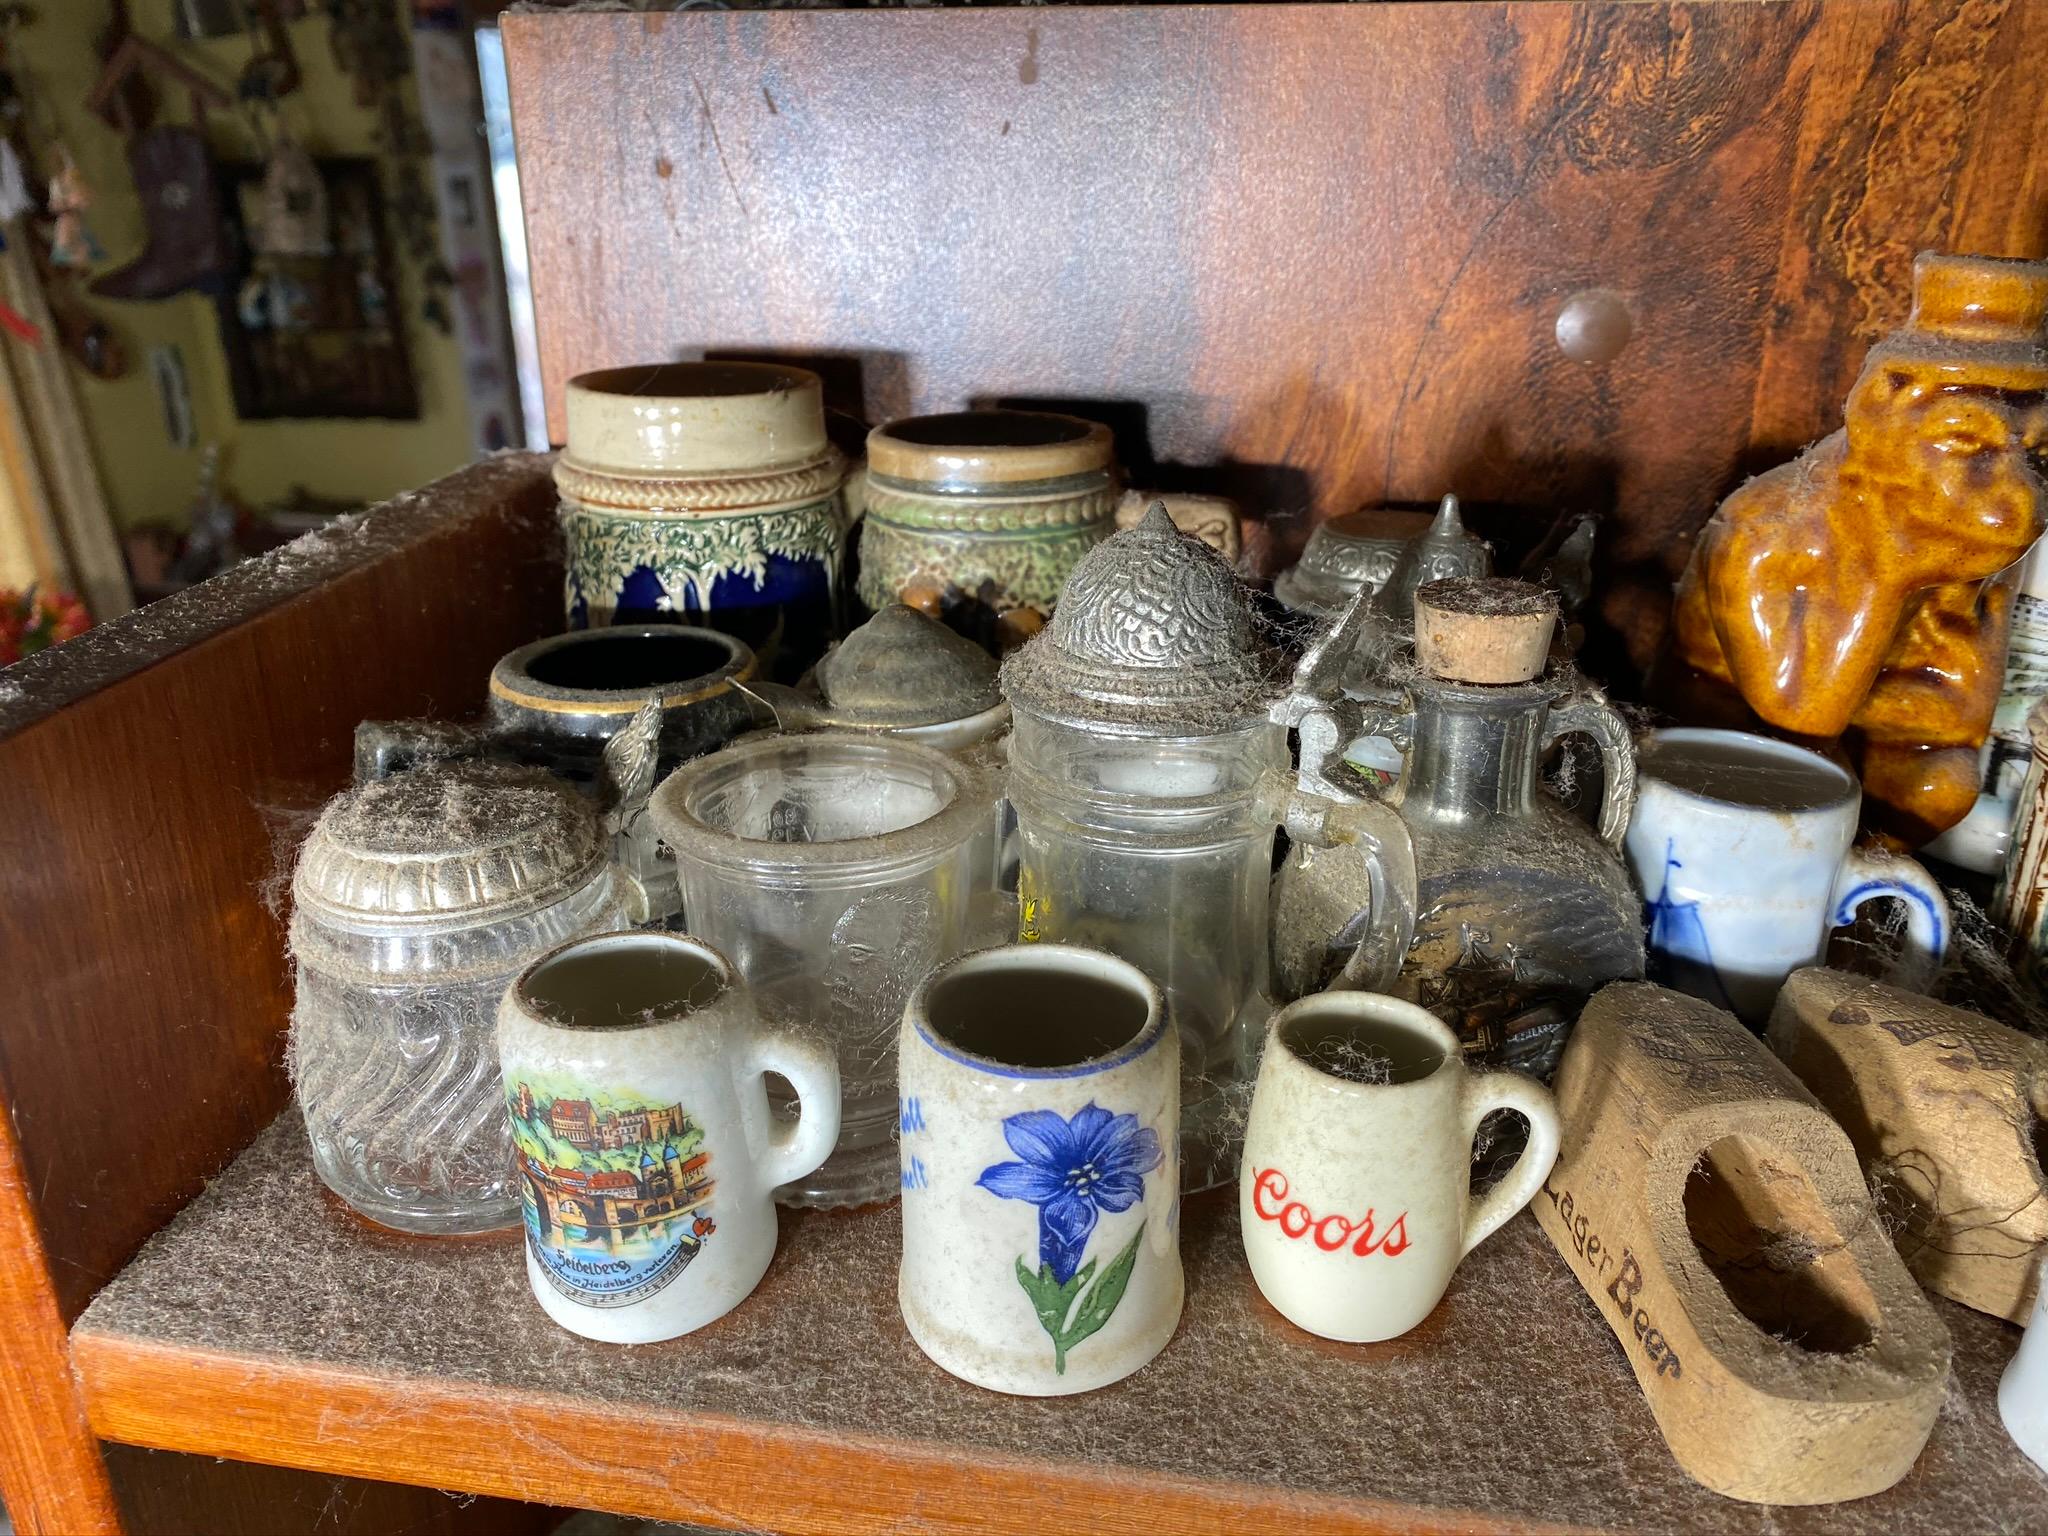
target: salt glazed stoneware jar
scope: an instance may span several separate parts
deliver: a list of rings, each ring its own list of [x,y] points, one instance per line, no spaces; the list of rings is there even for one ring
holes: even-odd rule
[[[763,1026],[733,968],[715,948],[684,934],[611,933],[566,945],[535,961],[505,993],[498,1015],[497,1040],[503,1089],[517,1150],[529,1283],[542,1309],[559,1325],[585,1337],[616,1343],[651,1343],[692,1331],[727,1313],[749,1295],[771,1262],[779,1228],[771,1192],[779,1182],[806,1174],[826,1157],[838,1136],[838,1079],[829,1044]],[[764,1075],[773,1072],[789,1084],[797,1113],[780,1121],[769,1105]]]
[[[1175,1332],[1185,1297],[1178,1243],[1178,1042],[1158,987],[1132,965],[1101,952],[1060,945],[1019,945],[974,952],[937,969],[911,994],[901,1022],[899,1112],[903,1245],[898,1302],[911,1337],[928,1356],[950,1373],[989,1389],[1033,1397],[1077,1393],[1116,1382],[1151,1361]]]
[[[1021,411],[979,411],[906,418],[875,429],[868,437],[858,594],[872,610],[900,600],[906,589],[929,588],[980,602],[998,612],[1026,606],[1050,613],[1066,578],[1083,555],[1113,532],[1119,496],[1111,432],[1101,424],[1059,414]]]
[[[820,378],[804,369],[778,364],[703,361],[622,368],[578,375],[567,385],[567,444],[554,470],[568,550],[566,599],[572,627],[684,617],[736,634],[766,656],[780,647],[808,662],[835,628],[836,594],[845,547],[845,459],[827,439]]]

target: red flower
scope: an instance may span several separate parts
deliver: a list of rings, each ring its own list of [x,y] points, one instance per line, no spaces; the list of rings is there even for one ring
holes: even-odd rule
[[[91,625],[90,615],[81,600],[68,592],[45,596],[32,588],[23,593],[0,589],[0,666],[18,660],[23,656],[83,633]]]

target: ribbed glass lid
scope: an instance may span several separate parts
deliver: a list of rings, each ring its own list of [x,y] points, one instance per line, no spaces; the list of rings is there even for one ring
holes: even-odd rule
[[[540,771],[489,763],[421,767],[344,792],[330,801],[301,851],[293,882],[294,899],[301,913],[345,926],[478,921],[508,916],[549,904],[585,884],[603,865],[606,850],[595,812],[572,788]]]

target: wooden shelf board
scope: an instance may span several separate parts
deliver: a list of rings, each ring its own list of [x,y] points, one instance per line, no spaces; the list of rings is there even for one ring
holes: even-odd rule
[[[737,1528],[793,1530],[1181,1532],[1278,1528],[1332,1532],[1602,1528],[1664,1532],[1883,1533],[2023,1527],[2048,1504],[2048,1481],[2011,1446],[1998,1422],[1992,1393],[2018,1334],[2009,1325],[1938,1302],[1957,1344],[1951,1397],[1918,1468],[1890,1493],[1835,1508],[1765,1510],[1713,1497],[1673,1464],[1605,1324],[1525,1215],[1467,1261],[1443,1306],[1413,1335],[1383,1346],[1334,1346],[1298,1333],[1263,1304],[1243,1266],[1233,1199],[1209,1195],[1185,1207],[1189,1305],[1180,1331],[1158,1361],[1126,1382],[1080,1398],[1034,1402],[991,1395],[947,1377],[916,1352],[895,1314],[896,1212],[785,1215],[778,1259],[756,1294],[725,1320],[678,1342],[632,1349],[587,1343],[552,1326],[528,1297],[516,1239],[411,1240],[368,1228],[324,1194],[312,1172],[295,1115],[286,1114],[99,1295],[72,1331],[73,1354],[95,1430],[133,1444]]]

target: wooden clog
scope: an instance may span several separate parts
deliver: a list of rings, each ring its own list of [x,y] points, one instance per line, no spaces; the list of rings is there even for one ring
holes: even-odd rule
[[[1814,1505],[1875,1494],[1902,1478],[1923,1448],[1943,1398],[1951,1350],[1948,1335],[1879,1227],[1850,1143],[1795,1077],[1732,1017],[1707,1003],[1648,984],[1615,982],[1595,996],[1578,1023],[1554,1084],[1565,1144],[1547,1187],[1531,1208],[1618,1337],[1670,1449],[1687,1474],[1717,1493],[1754,1502]]]
[[[1964,1010],[1857,976],[1816,967],[1795,972],[1780,994],[1768,1030],[1768,1042],[1847,1131],[1888,1220],[1900,1255],[1925,1287],[1962,1304],[2017,1322],[2029,1316],[2039,1257],[2048,1250],[2048,1181],[2041,1162],[2048,1143],[2048,1043]]]

